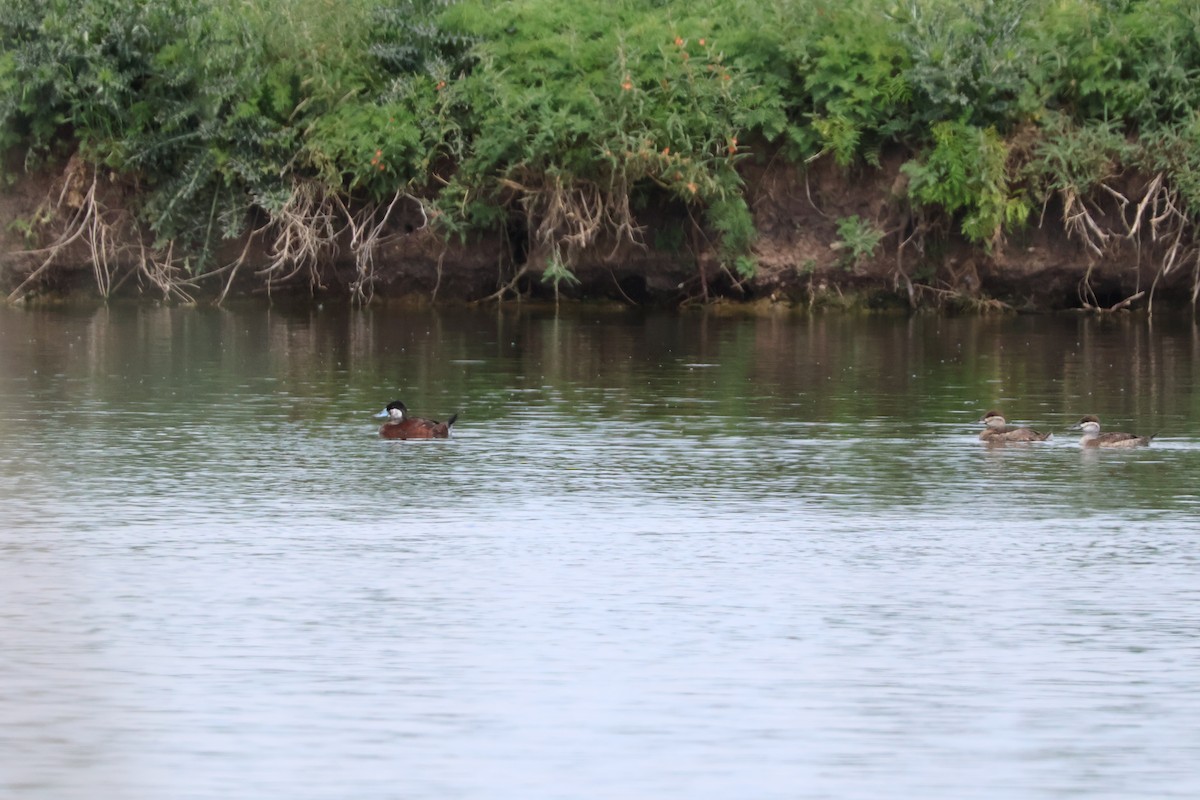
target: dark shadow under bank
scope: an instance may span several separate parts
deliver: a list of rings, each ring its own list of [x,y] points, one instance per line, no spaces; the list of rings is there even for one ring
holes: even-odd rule
[[[1074,311],[1101,313],[1195,313],[1191,281],[1161,281],[1154,287],[1152,275],[1141,280],[1128,269],[1101,270],[1042,269],[1033,274],[976,268],[979,282],[969,288],[941,280],[905,282],[892,272],[861,270],[851,273],[813,271],[806,274],[763,270],[752,279],[741,281],[709,264],[703,276],[695,263],[662,262],[652,265],[636,262],[577,269],[575,283],[554,286],[532,271],[513,280],[510,271],[470,266],[456,273],[455,264],[443,263],[440,276],[411,262],[378,265],[367,306],[403,308],[474,306],[571,305],[664,309],[709,307],[754,313],[785,310],[902,313],[929,311],[944,313],[1043,313]],[[199,281],[191,290],[192,301],[198,305],[271,304],[287,306],[365,304],[351,293],[353,271],[332,267],[323,271],[319,280],[267,287],[255,280],[252,268],[222,300],[220,283]],[[95,304],[106,300],[180,303],[133,274],[106,299],[98,293],[90,266],[49,270],[34,291],[17,301],[19,305]],[[0,266],[0,290],[6,296],[24,275]]]

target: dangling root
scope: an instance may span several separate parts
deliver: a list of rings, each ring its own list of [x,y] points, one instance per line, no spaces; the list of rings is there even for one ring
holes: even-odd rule
[[[174,263],[172,244],[163,255],[146,247],[131,216],[123,210],[106,208],[99,196],[99,170],[93,166],[89,180],[86,176],[86,165],[76,157],[68,163],[57,199],[52,203],[47,200],[50,218],[59,217],[65,209],[73,209],[65,226],[53,243],[42,249],[25,251],[29,254],[45,254],[45,259],[7,297],[8,303],[16,302],[28,296],[39,280],[72,245],[82,241],[87,246],[97,291],[106,299],[132,275],[145,279],[163,293],[164,300],[176,299],[186,302],[193,300],[184,287],[191,285],[191,281],[181,275]],[[127,248],[117,244],[125,240],[137,241],[138,258],[135,266],[118,280],[121,258]]]
[[[1140,290],[1109,308],[1101,307],[1091,287],[1092,265],[1080,281],[1079,293],[1082,307],[1089,310],[1112,311],[1123,309],[1144,296],[1148,296],[1148,311],[1153,312],[1154,294],[1160,280],[1166,277],[1190,257],[1197,259],[1193,277],[1192,300],[1194,306],[1200,294],[1200,249],[1189,239],[1195,227],[1182,208],[1177,192],[1169,186],[1164,173],[1158,173],[1150,181],[1136,202],[1102,181],[1098,187],[1114,199],[1120,221],[1120,230],[1100,224],[1096,218],[1097,209],[1070,186],[1059,191],[1063,206],[1063,224],[1070,236],[1078,237],[1088,251],[1101,258],[1115,240],[1124,240],[1139,246],[1144,237],[1153,243],[1165,243],[1166,250],[1148,291]]]
[[[379,247],[396,237],[386,235],[386,227],[394,209],[401,199],[409,199],[416,203],[422,214],[422,224],[412,232],[422,230],[428,226],[429,217],[424,205],[419,199],[407,193],[397,191],[380,216],[378,205],[369,204],[356,214],[351,214],[343,203],[342,207],[351,235],[350,249],[355,259],[356,277],[351,284],[352,298],[355,303],[368,304],[374,297],[374,259]]]
[[[520,280],[528,273],[530,268],[528,264],[523,264],[513,277],[507,283],[492,294],[472,304],[495,301],[503,301],[510,292],[515,296],[519,296],[517,289]]]
[[[339,198],[325,187],[313,181],[296,181],[293,186],[291,193],[279,209],[272,212],[270,222],[254,233],[272,232],[274,236],[270,249],[270,263],[255,274],[265,279],[268,292],[276,285],[288,282],[307,270],[310,286],[320,286],[319,266],[324,259],[336,257],[338,250],[337,239],[345,228],[339,224],[338,213],[343,206]]]
[[[1088,250],[1097,256],[1102,256],[1105,248],[1113,237],[1112,232],[1106,230],[1099,225],[1088,206],[1086,199],[1070,188],[1066,188],[1060,193],[1063,204],[1063,224],[1069,238],[1076,235]]]
[[[253,232],[251,236],[274,235],[270,250],[271,263],[256,274],[266,279],[268,291],[274,286],[289,282],[306,272],[311,287],[321,287],[321,266],[337,258],[342,243],[347,244],[355,263],[356,275],[350,286],[353,302],[370,303],[374,293],[374,258],[379,248],[396,236],[387,234],[388,223],[396,207],[403,198],[415,202],[422,213],[422,224],[412,232],[428,227],[429,215],[421,199],[399,190],[385,207],[371,202],[354,212],[340,194],[320,184],[309,181],[296,181],[285,204],[271,214],[270,222]],[[229,283],[247,255],[245,249],[238,260],[226,267],[230,272]],[[227,283],[222,299],[228,291]]]
[[[557,176],[538,175],[525,183],[511,178],[500,182],[503,187],[515,193],[526,217],[526,229],[532,232],[530,250],[555,254],[556,261],[568,272],[581,253],[587,250],[606,234],[614,240],[614,247],[608,258],[613,258],[624,243],[644,248],[641,238],[644,229],[637,225],[630,207],[629,190],[622,176],[615,177],[607,189],[589,181],[576,180],[566,181]],[[503,300],[509,293],[514,293],[520,279],[529,272],[530,266],[524,263],[507,283],[482,301]]]

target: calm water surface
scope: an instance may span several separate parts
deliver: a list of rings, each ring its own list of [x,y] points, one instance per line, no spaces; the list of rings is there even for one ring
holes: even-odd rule
[[[215,310],[147,308],[0,313],[0,797],[75,800],[567,798],[1196,798],[1200,792],[1200,335],[1191,321],[801,317],[742,318],[614,313]],[[422,416],[462,415],[449,442],[380,442],[372,414],[397,397]],[[1111,428],[1160,433],[1151,449],[1082,453],[1066,425],[1094,412]],[[991,406],[1056,435],[1049,444],[988,449],[975,440],[979,414]]]

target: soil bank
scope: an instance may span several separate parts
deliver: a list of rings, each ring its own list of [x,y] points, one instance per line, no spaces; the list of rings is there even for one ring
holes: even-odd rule
[[[1061,204],[1053,201],[991,247],[974,246],[955,234],[951,220],[923,219],[907,199],[902,153],[885,156],[879,167],[845,170],[827,161],[801,167],[773,159],[745,163],[743,175],[758,234],[753,250],[759,264],[754,277],[743,279],[720,265],[713,244],[690,223],[686,207],[668,204],[638,212],[640,243],[598,243],[571,266],[575,281],[559,281],[556,299],[617,301],[630,304],[675,306],[715,302],[881,308],[1011,309],[1021,311],[1129,308],[1191,308],[1199,265],[1165,263],[1166,245],[1149,234],[1108,237],[1099,253],[1069,233]],[[461,303],[520,298],[555,299],[556,286],[542,278],[547,257],[528,246],[528,232],[515,225],[502,232],[451,242],[430,227],[416,204],[393,215],[366,277],[367,298],[426,303]],[[84,236],[62,248],[49,265],[45,248],[67,226],[72,194],[81,192],[67,173],[27,175],[0,191],[0,288],[7,297],[20,287],[26,300],[97,295],[96,253]],[[323,299],[353,297],[352,287],[363,288],[363,271],[343,246],[329,248],[283,283],[268,287],[261,270],[271,262],[271,246],[265,237],[248,237],[223,243],[214,261],[240,267],[191,281],[196,302],[215,301],[228,286],[229,296],[298,294]],[[136,233],[113,245],[106,277],[111,295],[165,296],[144,270],[149,235]],[[838,222],[855,216],[883,234],[872,252],[853,252],[838,230]],[[1116,231],[1123,210],[1099,197],[1093,212],[1099,225]],[[113,184],[104,190],[103,208],[118,216],[130,190]],[[1124,179],[1127,198],[1146,192],[1149,179],[1134,175]]]

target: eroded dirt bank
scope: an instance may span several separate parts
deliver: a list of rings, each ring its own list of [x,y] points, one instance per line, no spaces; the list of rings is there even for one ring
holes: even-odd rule
[[[1058,199],[1036,212],[1026,226],[988,248],[970,245],[948,232],[948,221],[921,217],[906,200],[900,155],[875,168],[848,171],[819,163],[805,170],[771,161],[747,166],[744,173],[757,229],[757,274],[745,280],[720,266],[713,245],[690,224],[686,209],[669,205],[639,211],[641,245],[598,243],[571,266],[576,281],[560,280],[557,291],[566,299],[602,299],[673,306],[712,301],[845,306],[1041,310],[1126,307],[1191,307],[1200,267],[1195,257],[1170,259],[1170,242],[1149,224],[1136,225],[1137,204],[1153,190],[1151,177],[1126,176],[1120,189],[1126,203],[1099,197],[1090,205],[1091,245],[1065,217]],[[133,230],[124,211],[131,189],[95,177],[91,183],[68,170],[61,174],[28,175],[0,192],[0,289],[11,301],[107,293],[212,302],[224,297],[274,293],[330,298],[456,303],[515,297],[552,298],[556,287],[542,275],[547,261],[518,226],[497,235],[447,241],[432,230],[417,203],[397,210],[388,220],[384,239],[368,262],[355,258],[348,233],[299,263],[274,262],[270,232],[222,244],[214,261],[226,268],[196,279],[188,271],[194,254],[152,251],[149,235]],[[103,226],[71,227],[91,192]],[[877,242],[847,239],[846,219],[879,236]],[[62,244],[49,264],[47,246]],[[186,288],[182,294],[167,290],[171,281]]]

